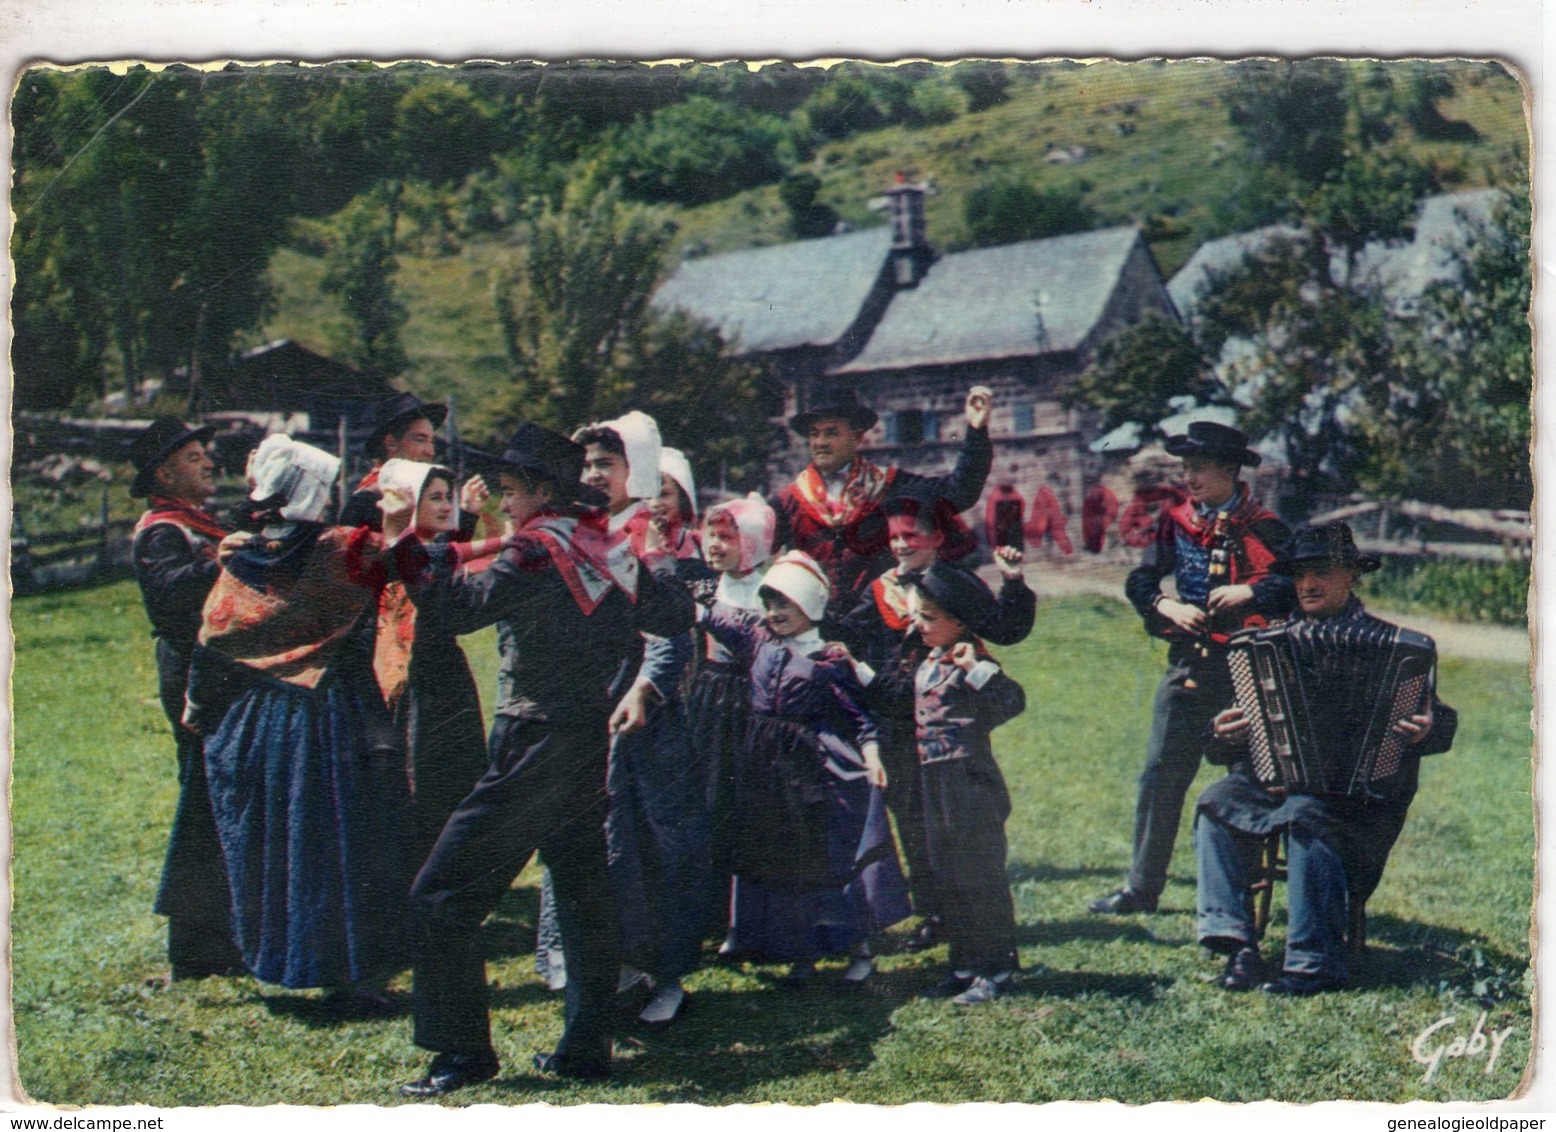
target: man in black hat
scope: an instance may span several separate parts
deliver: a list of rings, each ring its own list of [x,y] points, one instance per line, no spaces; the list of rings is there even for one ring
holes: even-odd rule
[[[637,673],[645,633],[667,638],[691,628],[694,607],[668,555],[637,556],[607,532],[602,514],[575,505],[604,499],[581,483],[584,449],[561,435],[528,423],[517,430],[496,466],[504,510],[517,531],[490,567],[475,575],[456,575],[457,558],[450,548],[409,543],[400,567],[418,607],[435,606],[452,633],[465,634],[497,622],[501,647],[500,695],[489,743],[490,768],[451,816],[414,883],[411,894],[415,932],[415,1043],[436,1054],[424,1078],[401,1087],[406,1096],[433,1097],[494,1076],[499,1066],[490,1039],[484,959],[477,929],[538,848],[552,874],[567,968],[566,1029],[554,1052],[535,1055],[535,1068],[565,1076],[599,1078],[609,1073],[612,1030],[609,1014],[619,970],[619,927],[606,864],[607,766],[610,713]],[[384,520],[390,538],[404,528],[411,503]]]
[[[213,463],[205,449],[214,427],[191,429],[174,417],[158,417],[136,440],[130,456],[136,471],[129,490],[133,498],[148,498],[149,506],[133,530],[132,561],[156,642],[159,694],[176,741],[180,792],[154,911],[169,918],[168,952],[173,980],[242,971],[241,959],[232,940],[230,918],[231,896],[208,794],[201,738],[181,725],[190,660],[202,620],[202,607],[220,571],[215,550],[227,531],[204,507],[215,490]]]
[[[1202,420],[1164,443],[1169,454],[1181,458],[1189,498],[1163,514],[1140,564],[1126,579],[1126,595],[1144,620],[1147,632],[1170,642],[1167,671],[1156,692],[1146,764],[1139,781],[1132,865],[1124,886],[1088,904],[1097,915],[1154,912],[1165,885],[1185,796],[1200,766],[1205,730],[1213,714],[1231,699],[1224,647],[1230,632],[1286,614],[1291,602],[1290,580],[1269,571],[1275,550],[1287,539],[1288,529],[1271,513],[1256,504],[1239,478],[1241,466],[1257,466],[1261,460],[1241,430]],[[1170,575],[1175,579],[1176,597],[1163,595],[1160,583]]]
[[[980,496],[992,465],[993,451],[987,428],[993,394],[986,387],[974,386],[966,399],[966,435],[957,465],[947,478],[926,477],[894,468],[879,468],[857,452],[865,432],[879,420],[876,413],[861,402],[856,391],[828,387],[804,410],[791,419],[791,428],[808,440],[811,462],[793,482],[770,501],[779,521],[774,546],[804,551],[826,569],[831,586],[830,621],[848,615],[872,580],[892,566],[885,519],[880,504],[913,484],[929,480],[937,493],[949,499],[958,513],[970,508]]]
[[[1456,713],[1432,695],[1419,712],[1398,721],[1394,730],[1409,744],[1399,772],[1373,785],[1365,798],[1269,791],[1256,780],[1246,756],[1250,724],[1240,707],[1228,707],[1214,717],[1211,760],[1232,765],[1231,773],[1205,790],[1198,801],[1194,833],[1198,865],[1197,934],[1202,945],[1229,958],[1219,985],[1228,990],[1249,990],[1263,982],[1263,971],[1247,893],[1261,842],[1275,832],[1288,832],[1288,926],[1282,974],[1262,986],[1267,994],[1304,996],[1342,986],[1348,977],[1345,933],[1348,903],[1363,907],[1380,880],[1389,853],[1400,832],[1418,784],[1420,756],[1449,750],[1457,725]],[[1270,568],[1274,573],[1293,578],[1301,618],[1376,633],[1392,627],[1367,613],[1352,591],[1361,574],[1379,568],[1379,560],[1359,553],[1348,525],[1333,523],[1297,534]]]
[[[401,392],[382,399],[375,414],[375,427],[363,446],[374,464],[341,509],[338,522],[344,526],[365,526],[381,531],[379,470],[387,459],[396,458],[424,463],[434,463],[436,451],[435,433],[446,418],[447,408],[445,404],[420,401],[413,393]],[[489,490],[480,476],[474,476],[461,487],[461,536],[468,540],[474,529],[475,518],[489,496]]]

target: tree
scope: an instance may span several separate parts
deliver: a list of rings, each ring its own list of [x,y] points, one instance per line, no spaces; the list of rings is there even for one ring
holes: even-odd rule
[[[1401,335],[1399,380],[1374,387],[1365,424],[1370,447],[1380,455],[1372,472],[1377,490],[1464,506],[1529,508],[1532,498],[1530,401],[1533,375],[1531,326],[1530,199],[1526,190],[1509,191],[1488,222],[1466,219],[1463,236],[1453,249],[1455,276],[1429,287],[1418,309],[1406,315]]]
[[[560,207],[547,205],[528,223],[526,244],[517,262],[494,282],[494,297],[514,378],[512,387],[478,407],[471,421],[475,433],[498,438],[523,419],[566,431],[635,406],[655,414],[669,443],[684,437],[704,476],[716,473],[722,459],[734,476],[753,475],[767,452],[767,416],[777,408],[765,403],[763,374],[752,364],[733,358],[715,330],[681,315],[654,312],[649,303],[674,226],[652,209],[623,202],[618,186],[603,187],[587,176],[570,184]]]
[[[973,246],[991,246],[1088,230],[1097,224],[1097,216],[1084,201],[1084,190],[1078,186],[1063,186],[1042,190],[1025,181],[1007,178],[984,182],[966,195],[964,215]]]
[[[1254,160],[1275,165],[1287,171],[1301,188],[1313,188],[1345,161],[1345,130],[1348,108],[1346,76],[1341,64],[1330,60],[1275,61],[1249,60],[1235,64],[1233,86],[1224,96],[1230,121],[1243,135]]]
[[[624,192],[636,200],[696,205],[723,198],[750,187],[778,180],[784,173],[783,151],[790,148],[787,128],[781,119],[697,95],[661,110],[623,130],[608,154],[607,173],[620,178]]]
[[[622,203],[618,188],[599,188],[593,180],[583,178],[569,185],[561,207],[546,206],[527,226],[527,241],[519,267],[499,276],[494,285],[497,313],[515,379],[513,393],[503,398],[503,424],[525,418],[566,430],[590,419],[597,403],[614,392],[646,314],[663,255],[673,232],[672,224],[648,208]]]
[[[338,218],[320,286],[325,293],[341,295],[350,328],[348,339],[334,343],[335,350],[365,371],[386,376],[401,373],[408,363],[399,334],[409,315],[396,295],[393,278],[399,267],[393,246],[399,185],[384,185],[352,201]]]
[[[799,239],[824,236],[832,232],[839,218],[835,209],[816,200],[823,183],[815,173],[801,171],[787,176],[779,183],[778,195],[790,214],[790,225],[793,235]]]
[[[1114,334],[1100,346],[1096,358],[1064,398],[1068,407],[1083,405],[1099,411],[1104,432],[1130,422],[1153,424],[1175,412],[1171,400],[1188,395],[1205,404],[1225,401],[1225,393],[1210,376],[1208,361],[1190,331],[1175,319],[1151,311],[1141,321]]]

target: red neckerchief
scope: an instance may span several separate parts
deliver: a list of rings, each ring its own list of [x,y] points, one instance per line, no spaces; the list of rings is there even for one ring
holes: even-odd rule
[[[181,500],[153,496],[148,499],[149,509],[141,516],[134,529],[135,536],[156,523],[171,523],[194,531],[218,542],[230,533],[208,512]]]
[[[1274,551],[1256,539],[1250,540],[1247,536],[1251,523],[1277,518],[1253,499],[1245,484],[1239,484],[1233,499],[1228,502],[1230,524],[1233,530],[1227,585],[1251,584],[1266,576],[1275,557]],[[1202,546],[1210,548],[1214,540],[1214,511],[1201,516],[1191,498],[1174,507],[1167,513],[1169,521]],[[1239,628],[1262,626],[1266,620],[1255,610],[1249,607],[1239,611]],[[1226,634],[1213,631],[1212,640],[1225,642]]]
[[[849,526],[874,508],[891,483],[896,473],[895,467],[883,470],[861,457],[855,457],[850,466],[840,499],[835,501],[828,498],[825,481],[813,464],[808,465],[794,481],[793,488],[797,500],[822,525],[834,528]]]
[[[897,579],[897,573],[895,569],[883,574],[872,583],[871,588],[877,609],[886,627],[895,632],[905,632],[910,624],[906,591]]]
[[[378,489],[380,469],[373,469],[360,481],[355,490],[359,492]]]
[[[613,588],[620,589],[630,601],[636,602],[639,562],[631,547],[630,526],[614,533],[608,529],[609,517],[603,510],[591,511],[578,518],[568,517],[548,509],[533,517],[517,535],[516,539],[532,538],[545,547],[556,569],[585,616],[591,615]]]

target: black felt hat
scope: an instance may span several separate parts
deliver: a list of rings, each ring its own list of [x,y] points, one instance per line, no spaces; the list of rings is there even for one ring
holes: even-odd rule
[[[207,440],[218,430],[216,426],[190,427],[176,417],[163,416],[155,419],[134,441],[130,457],[136,472],[129,489],[131,497],[141,498],[151,494],[155,488],[155,471],[166,459],[190,442]]]
[[[804,436],[817,421],[828,419],[842,419],[848,422],[850,428],[861,431],[869,429],[878,422],[878,414],[862,402],[856,390],[830,387],[815,391],[806,408],[791,419],[790,428]]]
[[[1263,457],[1248,447],[1249,437],[1238,429],[1211,421],[1197,421],[1189,425],[1186,435],[1170,437],[1163,443],[1167,452],[1177,458],[1198,457],[1229,463],[1258,467]]]
[[[526,421],[517,427],[499,457],[467,449],[471,463],[482,471],[497,474],[503,471],[518,472],[535,482],[553,482],[558,501],[600,506],[608,502],[604,494],[581,483],[585,454],[584,448],[564,435]]]
[[[972,571],[937,560],[922,573],[907,579],[907,584],[916,587],[952,618],[974,633],[993,619],[999,611],[998,600],[986,584]]]
[[[423,402],[411,392],[400,392],[381,399],[375,411],[375,425],[365,444],[367,452],[375,458],[382,458],[385,454],[382,445],[383,439],[390,433],[409,424],[417,418],[426,418],[435,429],[441,426],[447,416],[447,405],[437,402]]]
[[[1362,554],[1355,543],[1353,533],[1346,523],[1337,521],[1299,531],[1282,547],[1270,567],[1271,571],[1284,575],[1292,575],[1298,566],[1318,564],[1322,567],[1341,566],[1354,568],[1363,573],[1374,571],[1381,567],[1381,560],[1374,556]]]

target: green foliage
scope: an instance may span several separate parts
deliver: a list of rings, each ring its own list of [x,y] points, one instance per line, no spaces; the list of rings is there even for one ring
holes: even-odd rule
[[[528,237],[519,261],[493,282],[496,310],[514,375],[513,389],[497,394],[486,410],[494,436],[526,418],[567,431],[597,417],[596,406],[620,393],[623,368],[647,317],[648,303],[673,228],[663,216],[647,208],[623,203],[616,188],[600,188],[591,181],[570,184],[560,209],[548,206],[528,224]]]
[[[1530,204],[1527,192],[1510,192],[1489,221],[1470,224],[1461,243],[1452,249],[1457,276],[1431,286],[1417,310],[1405,316],[1399,344],[1400,379],[1374,389],[1367,424],[1368,442],[1379,454],[1373,474],[1380,490],[1414,494],[1461,506],[1528,508],[1533,495],[1530,403],[1533,377],[1531,323]]]
[[[913,85],[906,73],[896,68],[851,63],[839,65],[828,74],[828,82],[807,99],[801,108],[810,129],[823,138],[836,139],[881,128],[891,123],[912,120]]]
[[[437,187],[462,181],[468,172],[480,169],[490,157],[495,137],[492,111],[478,102],[469,87],[446,78],[423,80],[408,88],[395,106],[394,129],[399,145],[401,166],[406,176],[424,180]]]
[[[943,125],[954,121],[967,111],[968,98],[960,86],[947,79],[943,73],[920,81],[914,87],[909,103],[909,113],[914,124],[924,126]]]
[[[624,130],[611,146],[603,168],[608,176],[619,178],[625,193],[636,200],[694,205],[716,200],[752,186],[777,180],[784,172],[783,152],[789,148],[789,132],[782,120],[700,95],[661,109]]]
[[[967,96],[967,111],[972,114],[1002,104],[1009,99],[1010,76],[1005,65],[997,62],[973,61],[955,65],[949,69],[951,80]]]
[[[1383,568],[1367,580],[1368,591],[1391,608],[1431,612],[1463,621],[1521,626],[1527,624],[1532,566],[1528,560],[1512,559],[1495,563],[1442,559],[1420,562],[1391,558],[1385,560]]]
[[[778,185],[779,198],[789,211],[793,237],[808,238],[827,235],[833,230],[839,218],[835,209],[816,200],[823,183],[818,176],[806,170],[786,176]]]
[[[334,351],[366,372],[393,375],[404,369],[407,362],[399,334],[409,315],[395,293],[394,276],[398,268],[395,239],[401,185],[397,183],[376,189],[352,202],[337,219],[320,286],[325,294],[338,294],[342,298],[350,329],[348,338],[332,343]]]
[[[1345,161],[1343,129],[1348,113],[1346,78],[1342,65],[1332,60],[1273,61],[1251,60],[1235,64],[1233,86],[1225,95],[1229,121],[1243,134],[1253,159],[1284,169],[1300,186],[1315,187]]]
[[[1347,264],[1347,280],[1362,249],[1371,241],[1395,244],[1408,241],[1414,236],[1414,222],[1420,200],[1435,189],[1430,171],[1421,163],[1400,152],[1368,149],[1350,157],[1340,168],[1333,170],[1303,204],[1310,223],[1324,233],[1329,244],[1344,250]]]
[[[1220,392],[1209,377],[1207,360],[1190,332],[1176,320],[1151,311],[1142,320],[1117,332],[1102,344],[1095,359],[1065,395],[1067,406],[1083,405],[1101,412],[1100,428],[1105,432],[1128,422],[1155,423],[1174,412],[1169,403],[1175,397],[1192,396],[1207,404],[1216,400]]]
[[[1478,1101],[1512,1095],[1533,1053],[1527,982],[1534,875],[1529,671],[1525,665],[1443,658],[1438,685],[1462,716],[1456,750],[1423,763],[1421,789],[1370,910],[1369,964],[1347,991],[1289,1003],[1223,993],[1209,982],[1220,968],[1196,947],[1189,811],[1160,913],[1142,918],[1086,918],[1082,904],[1117,881],[1128,860],[1134,789],[1165,649],[1143,637],[1135,614],[1115,599],[1079,596],[1043,601],[1032,638],[998,657],[1028,692],[1028,713],[994,732],[994,748],[1012,795],[1009,866],[1023,972],[1014,995],[973,1012],[918,997],[946,971],[945,948],[911,956],[898,949],[912,922],[886,932],[874,984],[858,995],[831,989],[840,965],[824,961],[815,990],[795,996],[772,986],[782,966],[718,967],[708,962],[687,980],[694,1007],[672,1030],[618,1040],[616,1078],[608,1084],[544,1081],[529,1074],[529,1056],[556,1043],[563,1001],[543,988],[531,966],[539,873],[525,872],[481,932],[494,991],[492,1035],[504,1072],[442,1103],[456,1108],[471,1104],[832,1103],[1093,1100],[1280,1100]],[[156,700],[153,652],[138,592],[127,582],[83,592],[22,598],[14,603],[11,974],[18,1075],[33,1099],[54,1105],[401,1104],[392,1088],[424,1071],[428,1055],[410,1043],[410,972],[396,972],[389,989],[400,1015],[364,1021],[330,1020],[316,991],[290,991],[243,977],[148,987],[146,977],[165,968],[165,921],[151,912],[177,794],[170,728]],[[1492,1074],[1485,1058],[1446,1060],[1430,1083],[1408,1052],[1413,1037],[1451,1012],[1462,1019],[1444,1039],[1467,1033],[1483,997],[1492,1003],[1488,1027],[1513,1029]],[[491,706],[497,648],[490,631],[461,639],[486,704]],[[1281,890],[1264,953],[1274,959],[1286,937]],[[1191,799],[1223,773],[1207,765],[1189,792]]]
[[[1085,202],[1083,188],[1074,184],[1042,190],[1023,180],[997,179],[980,185],[967,194],[964,207],[965,223],[974,246],[991,246],[1088,230],[1097,224],[1098,218]]]

